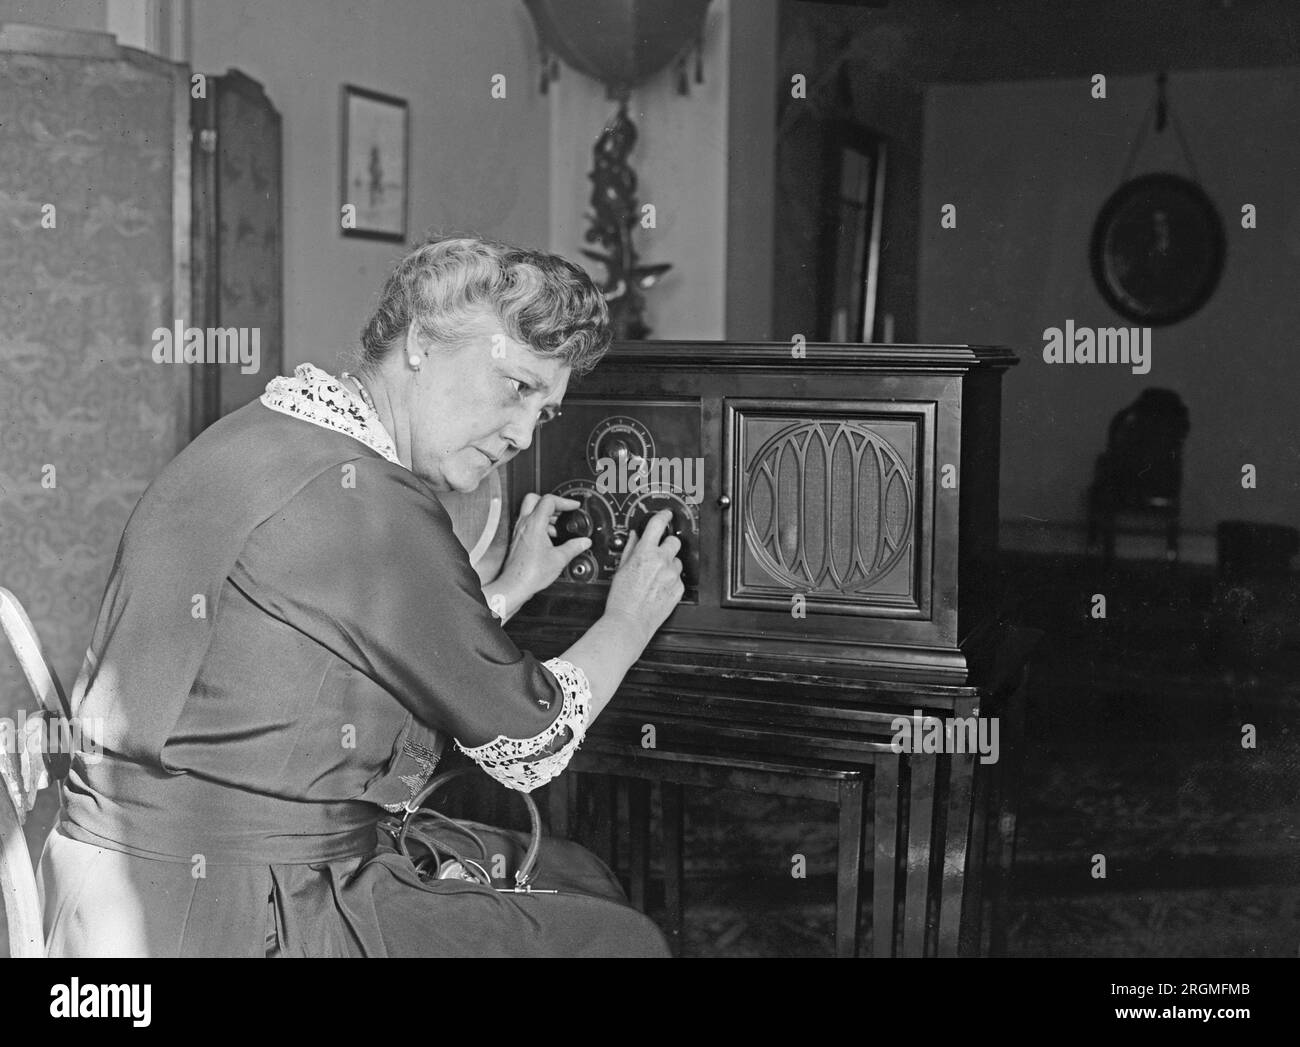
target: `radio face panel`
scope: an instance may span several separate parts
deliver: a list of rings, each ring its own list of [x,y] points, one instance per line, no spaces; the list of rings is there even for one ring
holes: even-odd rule
[[[794,594],[802,595],[805,613],[862,614],[925,618],[929,613],[928,527],[930,498],[925,466],[933,451],[934,402],[785,401],[727,400],[726,425],[732,501],[724,605],[790,611]]]
[[[514,508],[527,491],[575,496],[581,507],[558,518],[556,542],[588,534],[594,545],[510,621],[513,635],[545,650],[561,650],[598,617],[629,535],[659,508],[671,508],[681,544],[686,596],[657,632],[645,657],[655,666],[714,666],[741,673],[770,673],[798,663],[803,673],[835,675],[879,668],[961,683],[995,616],[1000,381],[1010,353],[957,346],[825,346],[792,367],[789,346],[622,343],[565,401],[563,415],[537,432],[532,446],[509,466]]]
[[[698,400],[640,400],[633,403],[612,398],[576,397],[566,400],[562,416],[537,434],[535,489],[579,500],[582,508],[562,513],[557,524],[557,542],[583,536],[592,538],[592,547],[569,563],[557,586],[607,584],[617,567],[630,533],[639,533],[649,517],[664,508],[673,511],[671,530],[682,542],[683,579],[689,600],[694,599],[699,582],[700,505],[704,490],[703,459],[701,455],[701,407]]]

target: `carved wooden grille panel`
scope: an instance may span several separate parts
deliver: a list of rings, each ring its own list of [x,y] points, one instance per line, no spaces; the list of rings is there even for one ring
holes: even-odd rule
[[[813,611],[819,604],[842,613],[848,605],[902,607],[918,605],[917,538],[921,507],[918,470],[926,419],[925,412],[874,411],[864,404],[851,414],[791,415],[759,407],[738,406],[732,423],[734,513],[730,599],[765,606],[778,602],[789,608],[792,593],[802,594]]]

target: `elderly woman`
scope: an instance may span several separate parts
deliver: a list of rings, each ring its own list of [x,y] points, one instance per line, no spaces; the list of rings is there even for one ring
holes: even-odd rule
[[[502,623],[586,547],[586,538],[552,545],[553,517],[573,504],[550,496],[526,498],[501,575],[484,589],[434,492],[472,490],[494,469],[530,445],[535,429],[557,413],[570,377],[592,367],[610,344],[605,304],[582,270],[555,256],[477,239],[441,239],[424,244],[397,265],[363,334],[358,372],[335,378],[308,364],[196,438],[151,484],[127,522],[73,700],[79,718],[98,729],[101,755],[76,758],[41,866],[49,953],[64,956],[298,955],[303,956],[666,955],[665,941],[651,922],[627,906],[608,868],[574,844],[547,839],[540,864],[559,894],[526,896],[459,879],[424,880],[376,825],[424,787],[446,738],[505,785],[527,791],[557,775],[682,593],[677,539],[666,535],[666,513],[651,520],[623,556],[601,619],[562,655],[543,662],[512,644]]]

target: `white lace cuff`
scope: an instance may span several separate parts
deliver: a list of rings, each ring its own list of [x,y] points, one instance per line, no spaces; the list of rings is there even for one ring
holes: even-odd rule
[[[467,749],[457,740],[456,748],[475,761],[487,773],[509,788],[528,793],[559,775],[567,765],[583,739],[587,725],[591,698],[590,685],[583,670],[565,659],[553,658],[543,664],[553,673],[563,688],[564,696],[561,712],[554,722],[541,733],[527,739],[511,739],[501,736],[480,746]],[[546,750],[566,729],[571,736],[558,751],[537,759],[529,759]]]

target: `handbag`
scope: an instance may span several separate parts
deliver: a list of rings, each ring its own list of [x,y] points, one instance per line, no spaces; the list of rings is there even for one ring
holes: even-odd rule
[[[484,864],[490,861],[487,846],[466,820],[455,819],[436,809],[422,806],[432,795],[444,786],[477,769],[471,765],[443,772],[435,777],[406,803],[401,818],[387,820],[380,825],[393,837],[396,850],[411,861],[422,881],[458,879],[493,887],[492,878]],[[514,874],[514,886],[493,888],[505,893],[556,894],[556,890],[540,890],[532,886],[538,870],[542,833],[542,823],[536,803],[528,793],[519,792],[528,812],[530,824],[530,841],[523,860]]]

